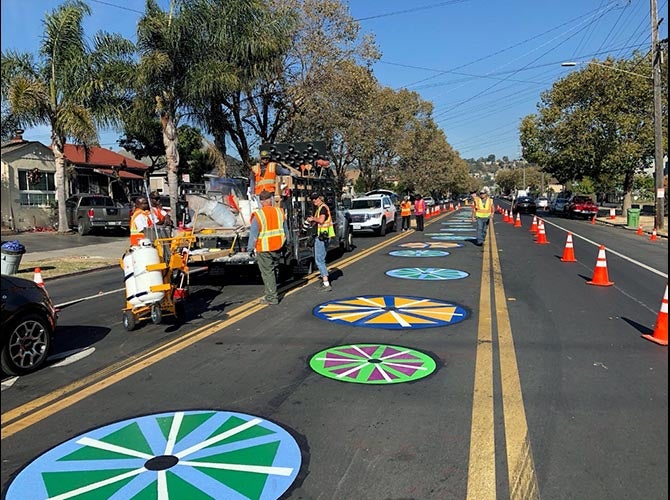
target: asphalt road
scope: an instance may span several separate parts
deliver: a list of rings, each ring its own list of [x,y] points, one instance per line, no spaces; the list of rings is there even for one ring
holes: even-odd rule
[[[667,349],[639,337],[653,328],[667,281],[667,240],[651,242],[630,232],[564,219],[546,218],[547,245],[533,242],[529,216],[522,216],[523,228],[497,221],[483,249],[466,240],[433,239],[432,233],[467,238],[472,234],[457,213],[428,220],[425,234],[410,232],[357,238],[357,249],[332,261],[334,293],[320,295],[311,279],[288,291],[278,307],[257,306],[261,286],[252,274],[238,279],[193,277],[188,323],[182,325],[145,323],[131,333],[121,327],[122,298],[120,269],[54,280],[47,288],[61,308],[58,353],[79,352],[81,357],[2,384],[3,492],[10,498],[28,498],[45,486],[51,496],[88,484],[102,499],[110,496],[101,479],[115,477],[118,498],[145,488],[187,492],[186,482],[215,498],[385,499],[586,498],[667,498]],[[587,285],[594,274],[600,245],[605,245],[610,286]],[[414,250],[406,244],[437,243],[446,255],[402,257],[389,252]],[[561,262],[568,230],[573,234],[576,263]],[[34,471],[53,471],[53,484]],[[140,470],[130,479],[119,479],[122,471]],[[73,469],[76,481],[63,473]]]

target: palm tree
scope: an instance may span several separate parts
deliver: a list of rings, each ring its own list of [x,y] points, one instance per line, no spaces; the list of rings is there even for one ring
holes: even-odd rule
[[[129,82],[132,74],[134,46],[131,42],[119,36],[100,32],[94,37],[92,49],[87,45],[82,26],[83,17],[91,13],[87,4],[79,0],[69,0],[45,15],[43,36],[37,61],[30,53],[2,52],[2,99],[8,103],[9,116],[18,123],[26,127],[44,125],[51,128],[51,145],[55,161],[55,177],[59,232],[68,232],[65,206],[66,192],[66,176],[64,146],[68,140],[87,146],[98,144],[97,126],[107,127],[118,125],[129,94],[123,82]]]

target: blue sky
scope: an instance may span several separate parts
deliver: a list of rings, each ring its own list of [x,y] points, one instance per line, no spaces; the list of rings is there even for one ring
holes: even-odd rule
[[[435,120],[444,131],[448,141],[463,158],[496,157],[521,158],[518,136],[518,126],[524,116],[534,113],[542,92],[551,88],[553,83],[578,68],[561,67],[561,62],[626,57],[636,50],[647,53],[651,45],[650,0],[444,0],[344,0],[348,5],[352,16],[359,21],[363,32],[375,34],[383,58],[372,68],[380,83],[395,89],[406,88],[419,92],[423,99],[433,103]],[[1,0],[1,48],[35,53],[41,38],[43,15],[61,3],[54,0]],[[93,14],[85,20],[85,33],[91,37],[98,29],[119,33],[133,41],[136,24],[144,8],[144,0],[88,0]],[[667,38],[667,0],[658,0],[658,18],[665,18],[659,29],[659,39]],[[50,144],[49,130],[37,128],[25,131],[24,138]],[[117,150],[118,132],[101,132],[101,145]],[[171,0],[158,0],[167,9]]]

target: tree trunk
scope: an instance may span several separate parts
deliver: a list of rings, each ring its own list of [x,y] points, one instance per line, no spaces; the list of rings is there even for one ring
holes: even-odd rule
[[[67,218],[66,201],[67,196],[66,187],[66,169],[64,151],[64,141],[52,133],[52,150],[54,155],[55,167],[54,181],[56,188],[56,198],[58,209],[58,233],[66,233],[70,230]]]
[[[163,130],[163,140],[166,152],[167,179],[168,185],[168,190],[170,198],[170,208],[173,215],[173,220],[176,220],[177,212],[178,186],[178,172],[179,158],[177,132],[173,117],[164,113],[161,117],[161,122]]]

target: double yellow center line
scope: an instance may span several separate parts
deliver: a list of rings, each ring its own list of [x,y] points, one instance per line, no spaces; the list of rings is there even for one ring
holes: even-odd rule
[[[499,365],[509,494],[511,500],[539,500],[539,492],[524,407],[513,339],[505,297],[495,234],[491,226],[484,248],[481,283],[480,304],[474,384],[467,493],[467,500],[496,500],[496,465],[494,399],[494,346],[496,339]],[[496,335],[494,339],[492,294],[494,299]]]

